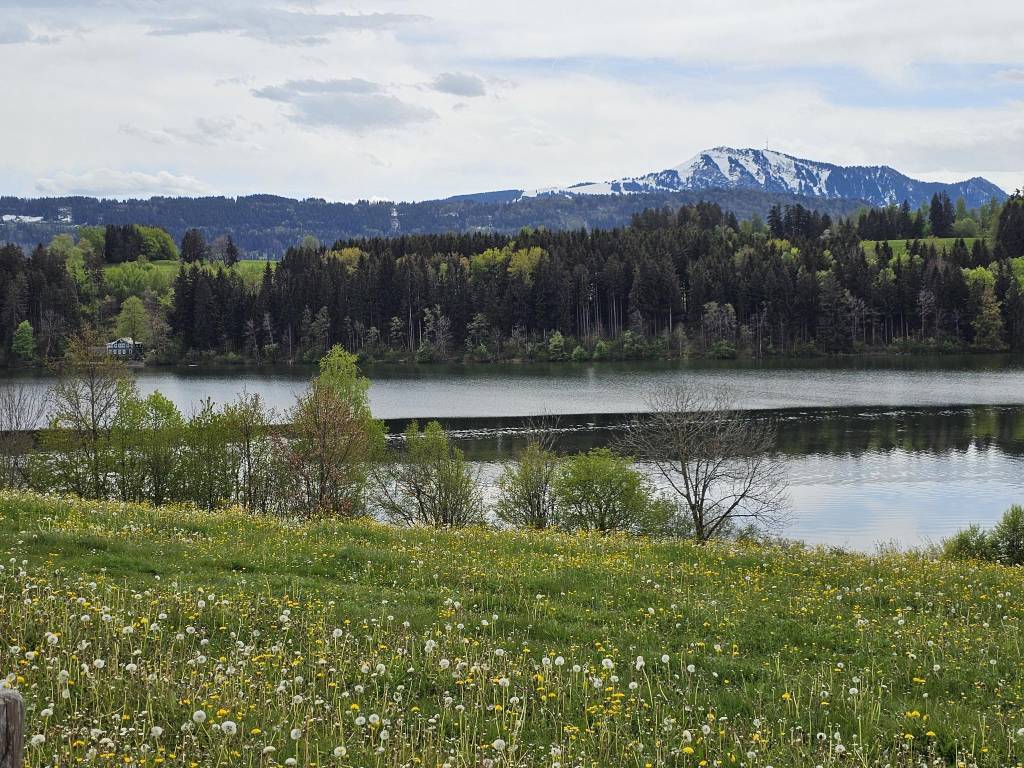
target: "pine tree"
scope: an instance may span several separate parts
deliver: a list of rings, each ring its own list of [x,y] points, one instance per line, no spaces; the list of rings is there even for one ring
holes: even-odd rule
[[[224,262],[226,266],[230,268],[238,262],[240,258],[240,253],[230,234],[227,237],[227,241],[224,252]]]
[[[996,240],[998,250],[997,255],[1002,258],[1012,258],[1024,256],[1024,195],[1017,191],[1005,204],[999,217]]]

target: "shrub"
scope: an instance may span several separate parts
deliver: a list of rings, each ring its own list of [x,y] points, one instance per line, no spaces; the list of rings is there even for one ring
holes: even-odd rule
[[[950,559],[973,559],[997,562],[1007,565],[1024,565],[1024,507],[1014,504],[1005,513],[997,525],[989,532],[977,525],[973,525],[961,531],[943,542],[943,555]]]
[[[424,525],[442,528],[457,528],[484,522],[483,502],[476,474],[465,460],[463,452],[453,444],[438,422],[432,421],[420,432],[417,422],[412,422],[405,431],[405,455],[394,457],[380,466],[377,475],[376,502],[382,513],[392,522],[409,525]]]
[[[555,476],[553,486],[559,527],[569,530],[586,530],[602,532],[627,531],[638,533],[658,533],[664,525],[665,505],[657,504],[647,480],[634,468],[632,460],[606,449],[596,449],[565,459]]]
[[[499,494],[496,506],[496,513],[499,519],[514,527],[541,529],[549,527],[555,518],[555,503],[553,483],[559,462],[555,454],[536,442],[530,442],[522,452],[516,462],[506,466],[497,482]]]
[[[1017,505],[1012,505],[992,531],[991,537],[995,551],[995,556],[998,561],[1007,565],[1024,565],[1024,507]]]
[[[590,357],[585,349],[581,346],[577,345],[574,349],[572,353],[572,358],[573,362],[586,362]]]
[[[548,358],[553,361],[565,360],[565,338],[559,331],[555,331],[550,337],[547,343],[547,350]]]
[[[977,525],[971,525],[943,542],[943,555],[950,559],[963,559],[994,560],[994,555],[990,534]]]
[[[731,342],[725,340],[716,342],[708,349],[707,356],[713,359],[732,359],[736,358],[737,352],[735,345]]]

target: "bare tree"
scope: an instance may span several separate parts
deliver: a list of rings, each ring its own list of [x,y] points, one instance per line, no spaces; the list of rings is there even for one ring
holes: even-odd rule
[[[27,457],[33,446],[33,431],[43,426],[47,408],[46,391],[36,387],[19,384],[0,387],[0,487],[20,487],[27,484]]]
[[[51,457],[50,474],[58,478],[57,489],[76,493],[86,498],[105,498],[108,490],[107,442],[118,411],[124,388],[133,386],[122,363],[108,355],[102,337],[96,331],[86,330],[71,340],[63,361],[57,371],[59,377],[49,392],[53,408],[51,426],[41,434],[42,449]]]
[[[775,428],[768,420],[745,417],[737,411],[727,390],[674,387],[655,391],[648,399],[652,413],[638,418],[629,425],[623,438],[623,451],[650,466],[676,496],[684,514],[688,515],[696,538],[703,542],[725,533],[740,523],[769,529],[784,523],[787,514],[786,479],[782,464],[774,452]]]

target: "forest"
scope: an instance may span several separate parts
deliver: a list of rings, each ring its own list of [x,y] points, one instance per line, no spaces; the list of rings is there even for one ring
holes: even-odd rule
[[[113,200],[78,197],[29,199],[0,196],[0,214],[43,217],[40,223],[0,222],[0,242],[9,241],[26,246],[72,231],[72,223],[83,226],[129,225],[136,224],[163,228],[178,242],[189,228],[196,228],[209,240],[230,232],[238,246],[253,257],[275,259],[308,234],[328,243],[340,239],[416,234],[486,231],[515,233],[525,226],[552,229],[606,229],[628,225],[632,216],[647,208],[678,207],[703,201],[716,203],[743,219],[766,215],[771,206],[802,204],[831,215],[851,215],[867,203],[843,199],[805,198],[790,194],[745,190],[712,189],[699,191],[629,195],[519,198],[519,190],[415,202],[359,201],[351,203],[331,202],[317,198],[299,200],[271,195],[253,195],[234,198],[220,197]]]
[[[276,262],[256,263],[225,234],[209,242],[198,228],[187,229],[179,246],[164,229],[132,225],[80,228],[76,239],[64,234],[28,253],[13,244],[0,248],[0,342],[8,364],[29,364],[60,356],[67,337],[83,326],[97,327],[109,338],[128,335],[145,345],[147,362],[314,362],[336,343],[365,360],[421,361],[578,360],[703,355],[717,357],[842,353],[871,350],[909,351],[1018,350],[1024,346],[1024,203],[1020,196],[971,211],[938,196],[919,212],[904,206],[864,210],[854,217],[835,219],[797,204],[771,207],[766,222],[757,217],[741,221],[712,202],[644,210],[627,227],[592,230],[523,229],[516,233],[457,233],[340,240],[327,246],[308,235]]]

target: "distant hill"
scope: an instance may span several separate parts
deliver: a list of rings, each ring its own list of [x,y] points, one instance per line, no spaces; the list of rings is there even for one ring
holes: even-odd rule
[[[962,196],[970,207],[1008,198],[1004,191],[981,177],[951,184],[917,181],[886,166],[848,167],[797,158],[774,151],[720,147],[702,152],[678,167],[634,177],[528,191],[513,189],[459,195],[441,200],[405,203],[381,202],[334,203],[315,198],[299,200],[265,194],[240,197],[168,198],[123,201],[80,197],[40,198],[0,197],[0,240],[30,246],[78,226],[133,223],[163,227],[179,240],[187,228],[198,227],[210,240],[228,232],[249,257],[276,258],[307,234],[326,242],[365,237],[481,231],[514,232],[524,227],[559,229],[593,229],[625,226],[634,214],[650,207],[678,207],[701,200],[716,203],[739,218],[765,217],[771,206],[796,204],[834,216],[846,216],[863,206],[897,204],[907,200],[914,209],[929,201],[934,193],[946,192],[954,201]]]
[[[719,204],[742,220],[755,214],[765,217],[771,206],[800,204],[836,217],[848,215],[868,204],[864,201],[811,197],[752,189],[711,189],[674,191],[654,190],[645,194],[567,195],[524,196],[519,189],[411,203],[372,202],[330,203],[320,199],[299,200],[269,195],[237,197],[173,198],[163,197],[124,201],[79,197],[39,198],[0,197],[0,216],[19,217],[0,222],[0,242],[12,241],[28,247],[48,240],[55,234],[72,231],[75,226],[135,223],[163,227],[178,241],[189,226],[201,229],[209,240],[228,232],[249,257],[276,258],[306,235],[314,235],[323,242],[364,237],[475,231],[515,232],[525,227],[556,229],[588,229],[622,227],[638,212],[653,207],[677,207],[702,200]],[[41,221],[28,221],[23,217],[36,217]]]
[[[589,182],[524,192],[526,197],[600,195],[619,195],[718,189],[748,189],[774,193],[788,193],[821,198],[860,200],[879,206],[897,204],[907,201],[915,209],[928,202],[934,194],[944,192],[954,201],[963,196],[969,208],[978,207],[993,198],[1003,202],[1008,194],[981,176],[954,183],[925,182],[913,179],[887,166],[844,166],[798,158],[775,151],[718,147],[701,152],[680,166],[644,175],[597,183]]]

